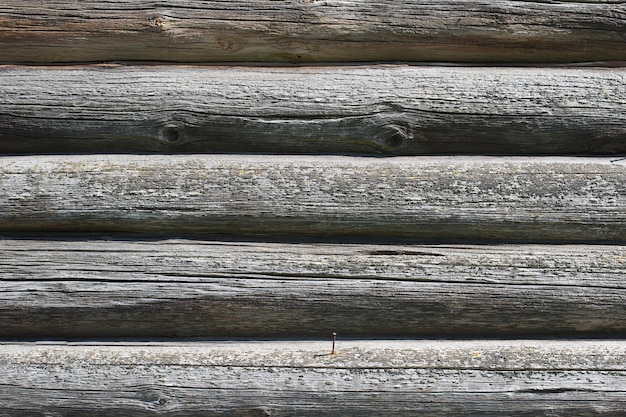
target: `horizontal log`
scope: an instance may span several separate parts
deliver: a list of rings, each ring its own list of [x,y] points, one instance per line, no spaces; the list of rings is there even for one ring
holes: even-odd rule
[[[0,126],[0,153],[142,152],[380,153],[397,155],[469,153],[474,154],[626,154],[626,68],[544,68],[389,66],[246,68],[236,67],[124,66],[107,65],[67,67],[0,67]]]
[[[277,342],[112,344],[108,345],[76,344],[60,345],[0,344],[0,417],[64,415],[119,416],[225,416],[359,416],[363,415],[402,416],[424,415],[453,417],[476,416],[622,416],[626,400],[626,354],[624,343],[616,341],[465,341],[338,341],[337,354],[329,355],[330,342]]]
[[[0,338],[197,337],[321,337],[335,331],[344,336],[534,337],[577,336],[626,336],[626,282],[626,253],[623,246],[555,245],[398,245],[297,243],[185,240],[137,240],[120,237],[27,238],[3,237],[0,246]]]
[[[623,242],[626,235],[626,161],[603,158],[409,157],[388,158],[216,155],[89,155],[85,156],[7,156],[0,159],[0,232],[92,232],[195,233],[261,235],[404,238],[441,241],[460,240],[552,241],[575,242]]]
[[[209,2],[197,0],[166,0],[155,3],[137,0],[103,2],[85,1],[39,1],[31,4],[16,0],[4,0],[0,12],[0,62],[35,62],[143,60],[202,62],[213,61],[279,61],[298,62],[395,60],[422,61],[517,62],[560,62],[606,60],[626,60],[626,9],[623,1],[564,1],[560,2],[433,0],[386,0],[374,2],[350,1],[282,1],[260,0]]]

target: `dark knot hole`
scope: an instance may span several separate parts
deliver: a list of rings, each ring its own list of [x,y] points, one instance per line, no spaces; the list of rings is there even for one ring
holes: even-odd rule
[[[163,128],[162,133],[162,137],[163,141],[169,144],[177,144],[181,142],[183,136],[180,127],[173,125],[168,125]]]

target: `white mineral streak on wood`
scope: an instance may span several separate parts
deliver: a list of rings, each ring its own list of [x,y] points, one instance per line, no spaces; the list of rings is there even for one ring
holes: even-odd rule
[[[546,62],[610,60],[626,60],[626,10],[624,1],[571,1],[549,2],[519,1],[413,0],[351,1],[281,1],[259,0],[209,2],[196,0],[168,0],[155,3],[137,0],[117,1],[36,1],[4,0],[0,10],[0,61],[23,62],[102,61],[123,60],[194,61],[280,61],[295,62],[397,60],[419,61]]]
[[[626,402],[626,345],[619,341],[527,341],[343,341],[339,340],[337,355],[329,355],[330,342],[235,342],[111,344],[107,345],[83,344],[50,345],[0,344],[0,416],[95,415],[99,416],[182,415],[284,416],[291,415],[318,416],[355,415],[411,416],[424,413],[431,416],[590,416],[621,416]]]
[[[614,337],[626,334],[626,285],[623,279],[626,272],[626,252],[623,246],[577,245],[397,245],[246,242],[238,241],[156,240],[138,241],[115,238],[92,239],[85,237],[46,240],[4,237],[0,242],[0,337],[15,337],[228,336],[323,336],[335,331],[345,335],[515,336],[525,335],[602,334]]]
[[[16,231],[211,233],[309,236],[367,236],[446,240],[477,239],[531,241],[623,241],[626,231],[626,195],[624,161],[613,162],[607,158],[403,157],[382,159],[331,156],[159,155],[91,155],[87,156],[7,156],[0,158],[0,231]]]
[[[626,68],[534,68],[393,66],[311,67],[205,67],[96,65],[69,67],[0,67],[0,153],[122,152],[127,151],[180,152],[348,153],[423,154],[443,153],[506,154],[603,154],[626,153]]]

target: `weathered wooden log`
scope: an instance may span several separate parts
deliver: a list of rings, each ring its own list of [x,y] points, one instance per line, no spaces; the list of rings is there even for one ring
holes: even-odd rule
[[[139,241],[120,238],[75,237],[41,239],[3,237],[0,247],[0,338],[201,337],[320,337],[335,331],[345,336],[438,336],[442,337],[599,336],[626,336],[626,283],[623,278],[626,271],[624,246],[550,245],[449,246],[246,242],[242,241],[148,240]]]
[[[284,61],[295,62],[397,60],[420,61],[543,62],[613,60],[626,60],[626,9],[623,1],[568,1],[562,2],[431,0],[386,0],[374,2],[350,1],[274,1],[268,0],[213,2],[194,0],[167,0],[156,3],[138,0],[106,2],[82,1],[39,1],[31,4],[16,0],[4,0],[0,13],[0,61],[24,62],[98,61],[121,60],[197,61]]]
[[[39,416],[153,416],[364,416],[410,416],[421,415],[455,417],[474,416],[582,416],[622,417],[626,403],[626,352],[624,343],[617,341],[465,341],[339,341],[337,355],[330,355],[330,342],[266,342],[146,344],[68,345],[0,344],[0,417]]]
[[[200,152],[342,153],[425,154],[441,153],[506,154],[603,154],[626,153],[626,68],[503,68],[403,66],[245,68],[235,67],[107,66],[68,67],[0,67],[0,153],[135,152]]]
[[[362,158],[333,156],[157,155],[89,155],[85,156],[43,156],[1,157],[0,162],[0,232],[98,232],[194,233],[263,235],[403,238],[442,241],[479,239],[534,242],[551,241],[576,242],[623,242],[626,235],[626,160],[612,161],[607,158],[406,157],[390,158]]]

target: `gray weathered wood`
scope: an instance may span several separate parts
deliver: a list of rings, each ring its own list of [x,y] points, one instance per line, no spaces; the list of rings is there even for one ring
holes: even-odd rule
[[[421,415],[455,417],[474,416],[593,416],[614,417],[623,416],[626,405],[626,350],[620,341],[439,341],[340,341],[337,355],[329,355],[330,342],[159,343],[94,345],[90,344],[49,345],[17,344],[0,344],[0,417],[29,416],[224,416],[410,416]]]
[[[67,67],[0,67],[0,153],[124,152],[129,151],[177,152],[360,153],[406,154],[459,153],[492,154],[603,154],[626,153],[626,68],[504,68],[403,66],[246,68],[236,67],[125,66],[107,65]]]
[[[613,337],[626,335],[626,250],[624,246],[551,245],[398,245],[246,242],[242,241],[150,240],[77,236],[45,239],[4,237],[0,242],[0,337],[42,338],[255,336],[294,337],[326,336],[335,330],[344,336],[506,336],[609,335]]]
[[[210,2],[195,0],[171,0],[152,2],[138,0],[96,1],[36,1],[4,0],[0,10],[0,61],[29,62],[136,60],[181,61],[286,61],[292,62],[398,60],[421,61],[544,62],[608,60],[626,60],[626,10],[624,1],[562,1],[558,2],[441,0],[325,1],[306,0],[296,1],[247,0]]]
[[[85,156],[7,156],[0,158],[0,232],[41,231],[88,232],[210,233],[309,236],[365,236],[420,239],[443,241],[468,239],[534,241],[623,242],[626,235],[626,161],[612,161],[606,158],[405,157],[391,158],[362,158],[333,156],[159,155],[89,155]]]

